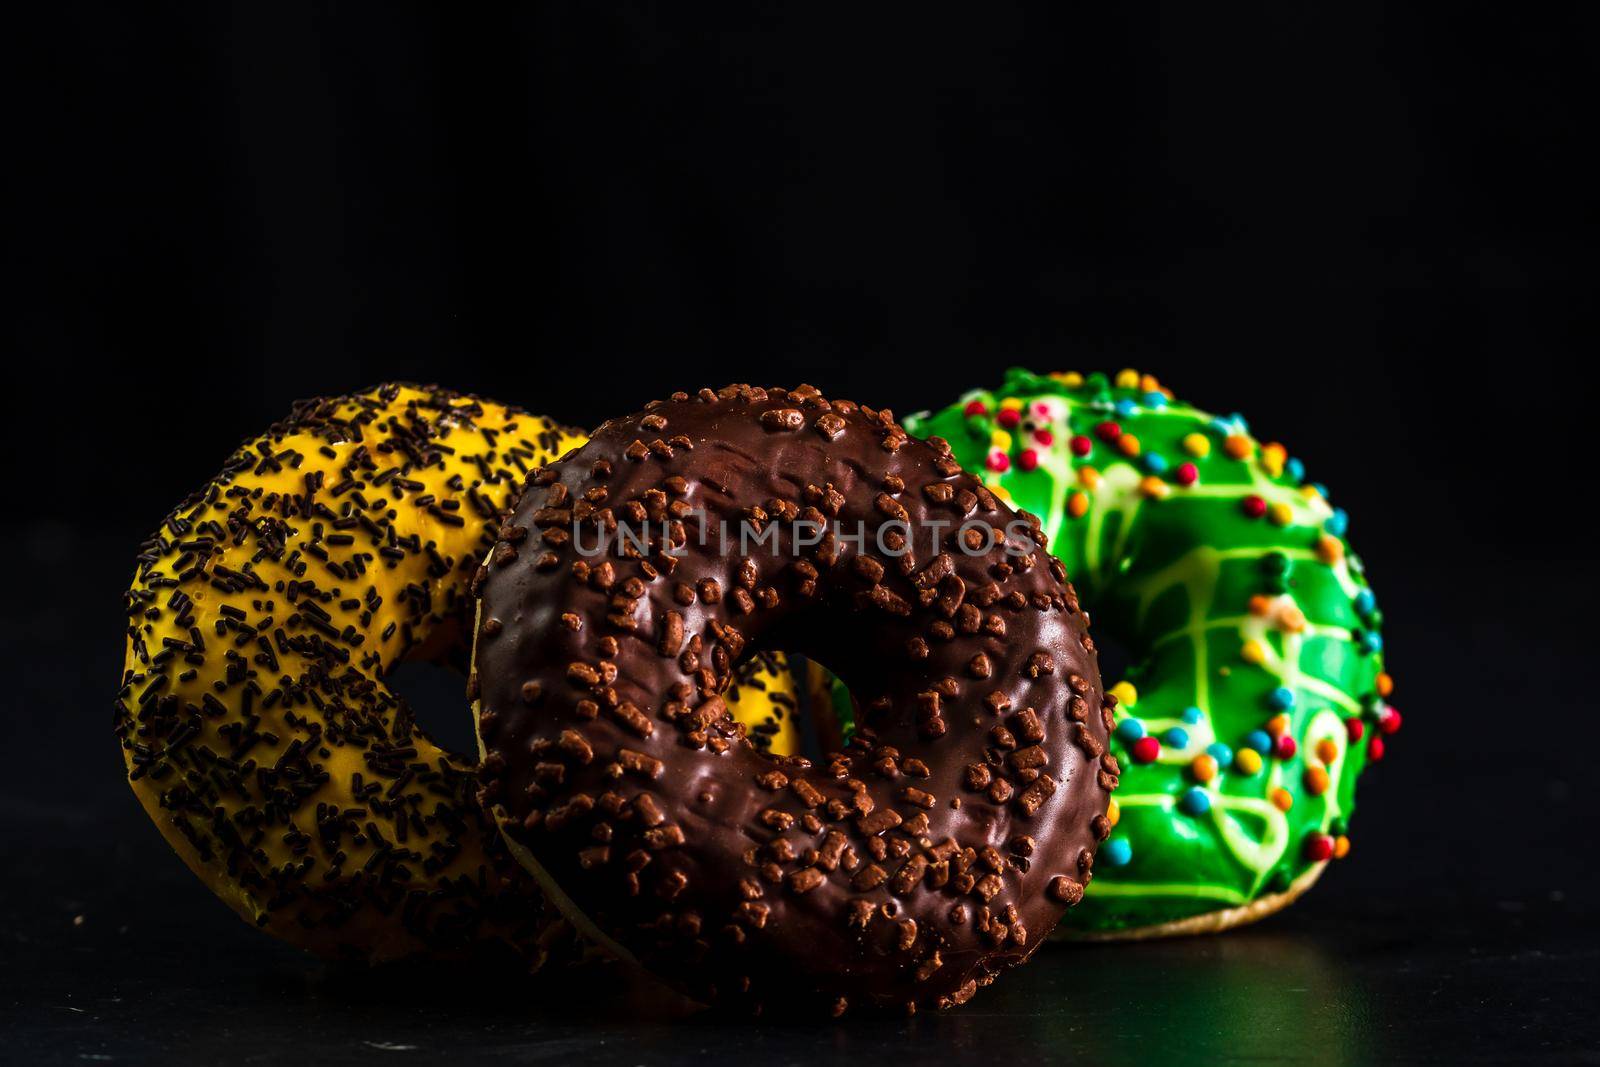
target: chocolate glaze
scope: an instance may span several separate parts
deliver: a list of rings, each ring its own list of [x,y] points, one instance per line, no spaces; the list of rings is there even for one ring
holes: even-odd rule
[[[886,411],[826,400],[815,391],[738,387],[681,395],[600,427],[587,445],[533,475],[482,575],[476,663],[484,797],[505,830],[603,933],[653,971],[701,1001],[783,1008],[819,999],[828,1006],[951,1006],[1031,954],[1087,883],[1119,767],[1104,751],[1112,721],[1082,610],[1034,523],[971,556],[957,547],[955,526],[972,517],[1002,531],[1017,517],[954,462],[945,443],[910,440]],[[866,718],[849,750],[818,762],[773,759],[752,748],[720,699],[740,656],[777,647],[810,656],[832,668],[857,695]],[[644,556],[626,542],[607,559],[589,555],[601,529],[650,520],[654,539]],[[793,518],[866,527],[865,545],[834,537],[796,549]],[[777,542],[723,552],[717,523],[775,523]],[[882,550],[872,534],[898,518],[917,531],[908,555]],[[931,521],[947,523],[936,555]]]

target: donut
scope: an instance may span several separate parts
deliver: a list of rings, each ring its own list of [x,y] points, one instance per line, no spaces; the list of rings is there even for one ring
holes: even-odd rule
[[[997,391],[973,390],[940,412],[907,418],[910,433],[941,435],[996,496],[1041,515],[1052,550],[1075,577],[1102,641],[1125,650],[1132,666],[1109,691],[1120,698],[1113,750],[1127,774],[1111,811],[1112,835],[1101,848],[1093,890],[1058,929],[1064,937],[1133,937],[1221,929],[1268,915],[1305,892],[1331,860],[1346,855],[1356,779],[1368,764],[1380,760],[1401,716],[1387,703],[1393,684],[1383,667],[1382,611],[1345,537],[1348,520],[1281,444],[1257,442],[1240,416],[1218,417],[1177,401],[1154,377],[1137,373],[1040,375],[1013,369]]]
[[[548,896],[586,935],[701,1002],[750,1011],[949,1008],[1030,955],[1089,880],[1119,767],[1108,751],[1113,701],[1103,695],[1086,621],[1060,563],[1038,548],[1044,535],[961,469],[941,443],[911,440],[887,411],[827,400],[815,390],[736,387],[674,396],[599,427],[587,445],[535,474],[482,571],[473,675],[484,803]],[[741,658],[775,648],[820,661],[862,697],[865,711],[848,747],[815,760],[762,754],[728,715],[722,693]]]
[[[507,942],[538,963],[563,928],[476,804],[475,759],[442,750],[419,729],[408,706],[382,680],[393,664],[408,658],[467,658],[472,577],[526,474],[585,440],[581,433],[511,408],[434,387],[393,384],[355,395],[301,402],[286,419],[235,451],[218,476],[172,511],[142,548],[129,593],[126,664],[114,718],[133,791],[176,851],[212,890],[249,922],[319,955],[381,961],[416,954],[455,954],[482,942]],[[750,659],[737,682],[735,707],[761,739],[794,751],[795,684],[782,658]]]

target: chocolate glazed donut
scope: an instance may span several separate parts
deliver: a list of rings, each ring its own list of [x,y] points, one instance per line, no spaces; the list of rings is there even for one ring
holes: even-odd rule
[[[1119,767],[1105,749],[1112,721],[1083,611],[1033,519],[1013,513],[955,463],[945,443],[910,440],[888,412],[825,399],[809,386],[791,391],[740,386],[683,395],[600,427],[587,445],[534,474],[482,573],[476,671],[484,798],[519,856],[589,933],[702,1002],[762,1007],[953,1006],[1031,954],[1087,883]],[[850,747],[818,763],[765,756],[748,743],[720,698],[740,657],[764,648],[800,652],[830,666],[860,698],[865,718]]]

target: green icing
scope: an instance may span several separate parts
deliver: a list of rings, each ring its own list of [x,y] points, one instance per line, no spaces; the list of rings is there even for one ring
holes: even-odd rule
[[[1126,679],[1138,696],[1117,709],[1119,730],[1111,748],[1124,772],[1115,797],[1119,818],[1101,852],[1086,899],[1063,922],[1068,932],[1142,928],[1246,903],[1265,893],[1280,891],[1318,862],[1313,853],[1346,831],[1358,776],[1389,712],[1378,691],[1382,662],[1375,610],[1360,565],[1343,539],[1343,520],[1278,447],[1259,445],[1239,418],[1221,419],[1172,399],[1151,380],[1132,373],[1042,376],[1013,368],[998,391],[972,391],[943,411],[906,418],[911,434],[945,437],[959,461],[1015,506],[1038,515],[1103,639],[1112,634],[1133,659]],[[1293,696],[1285,732],[1297,745],[1292,757],[1267,754],[1249,774],[1237,754],[1280,713],[1271,703],[1280,688]],[[1127,719],[1162,741],[1154,762],[1137,762]],[[1138,439],[1136,455],[1096,430],[1109,420]],[[1223,764],[1209,781],[1195,759],[1209,750]],[[1253,518],[1244,508],[1247,496],[1258,497],[1269,513]],[[1087,455],[1073,453],[1075,436],[1093,442]],[[1358,720],[1363,737],[1351,742],[1347,720]],[[1249,448],[1241,458],[1229,453],[1228,438]],[[1317,769],[1327,774],[1326,788],[1314,789]]]

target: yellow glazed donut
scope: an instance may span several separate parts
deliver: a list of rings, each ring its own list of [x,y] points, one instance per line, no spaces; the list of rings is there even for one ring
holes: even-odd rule
[[[527,473],[585,442],[582,434],[512,408],[432,387],[387,384],[368,393],[300,402],[289,417],[237,450],[216,478],[172,511],[142,548],[128,602],[128,643],[115,720],[132,787],[153,820],[191,869],[246,920],[302,948],[324,955],[380,962],[420,953],[455,955],[485,942],[509,942],[537,966],[567,932],[476,805],[475,760],[438,748],[382,679],[396,661],[464,654],[472,577]],[[792,749],[794,685],[782,663],[759,663],[739,681],[736,711],[756,735]]]
[[[215,479],[172,511],[143,547],[128,598],[128,644],[115,721],[133,789],[166,838],[202,880],[246,920],[317,954],[381,961],[421,952],[458,952],[487,937],[534,949],[553,934],[552,918],[476,806],[475,762],[436,747],[382,678],[397,660],[449,652],[471,602],[469,583],[524,475],[584,440],[544,418],[435,388],[387,384],[368,393],[298,403],[290,416],[236,451]]]

